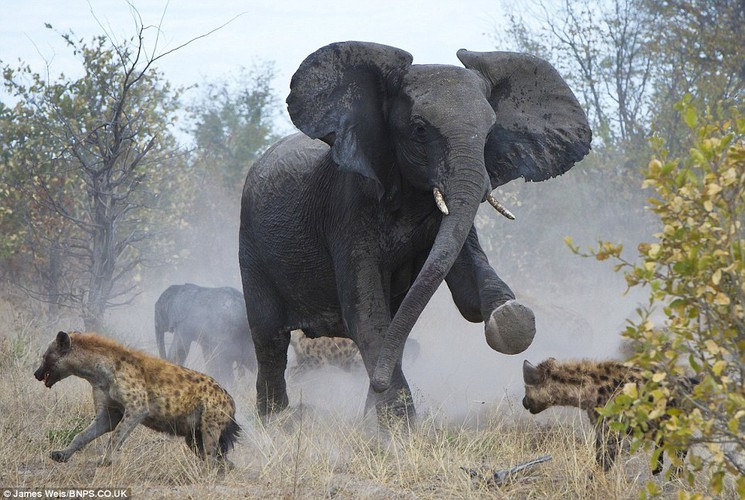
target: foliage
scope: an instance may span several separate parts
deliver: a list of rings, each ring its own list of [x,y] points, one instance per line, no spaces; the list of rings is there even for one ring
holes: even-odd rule
[[[649,42],[650,50],[657,54],[655,65],[658,75],[650,94],[651,104],[656,111],[653,121],[655,127],[664,137],[668,148],[677,151],[686,135],[685,127],[675,126],[680,124],[674,105],[685,93],[693,95],[693,103],[700,109],[717,106],[728,109],[741,102],[745,88],[745,4],[740,0],[711,0],[705,1],[683,0],[646,0],[641,6],[653,16],[655,23],[649,27],[650,37]]]
[[[76,80],[61,74],[55,82],[31,70],[28,64],[15,68],[3,64],[3,83],[14,104],[0,106],[0,161],[3,167],[0,176],[0,227],[6,236],[0,251],[4,266],[16,267],[15,282],[24,286],[30,295],[52,304],[51,313],[59,306],[73,307],[81,313],[87,328],[97,329],[107,308],[128,303],[137,292],[139,275],[145,265],[152,265],[173,252],[170,236],[161,228],[177,226],[187,205],[188,193],[193,188],[171,131],[174,122],[178,95],[152,65],[157,59],[144,54],[142,28],[136,38],[117,44],[104,35],[87,42],[74,39],[72,33],[61,35],[81,64],[84,75]]]
[[[188,227],[180,236],[181,246],[190,250],[177,267],[189,270],[190,280],[199,279],[198,271],[209,273],[203,278],[216,284],[232,284],[238,274],[235,252],[237,246],[241,193],[247,171],[256,159],[277,139],[275,118],[279,108],[270,84],[274,74],[273,62],[265,62],[248,69],[241,69],[237,74],[207,82],[197,87],[198,96],[187,109],[189,121],[187,129],[196,146],[189,157],[190,168],[200,186],[193,199],[193,204],[201,209],[192,211],[187,217]]]
[[[274,131],[274,119],[279,108],[270,85],[274,75],[273,63],[265,63],[250,70],[243,68],[232,81],[228,79],[206,83],[202,95],[188,110],[195,125],[191,131],[196,143],[196,148],[193,160],[206,175],[220,180],[223,185],[230,188],[241,187],[248,168],[268,146],[279,138]]]
[[[616,271],[623,270],[629,287],[648,286],[650,290],[649,306],[640,310],[640,321],[630,324],[623,335],[636,343],[636,352],[629,361],[645,370],[646,381],[640,388],[629,385],[606,411],[606,416],[622,417],[616,428],[632,429],[634,447],[653,441],[662,442],[664,451],[680,450],[691,444],[701,444],[690,452],[690,470],[708,469],[711,473],[710,493],[720,495],[726,474],[735,475],[739,494],[745,495],[745,229],[745,118],[737,113],[730,119],[714,118],[711,113],[700,116],[688,95],[677,107],[692,135],[692,147],[686,157],[670,158],[661,141],[655,141],[656,158],[649,163],[643,184],[657,193],[649,202],[662,227],[654,242],[641,244],[638,248],[640,262],[632,263],[622,258],[620,245],[602,241],[590,254],[599,260],[613,259]],[[684,365],[688,365],[700,382],[689,394],[681,389],[680,380],[685,372]],[[664,328],[656,328],[650,317],[655,306],[661,306],[666,319]],[[683,410],[670,406],[671,397],[683,402]],[[691,471],[686,478],[692,486],[695,478]],[[654,494],[657,488],[651,483],[647,491]],[[678,460],[673,453],[668,453],[674,463]]]
[[[88,422],[85,418],[77,417],[68,421],[65,427],[61,428],[52,428],[47,430],[47,439],[51,448],[54,449],[60,449],[66,447],[71,443],[75,436],[81,432],[87,427]]]

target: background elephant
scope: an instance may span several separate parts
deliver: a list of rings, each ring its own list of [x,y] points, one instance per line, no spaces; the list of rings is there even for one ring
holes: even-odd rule
[[[232,384],[234,380],[234,367],[255,371],[257,363],[250,330],[246,316],[243,293],[231,287],[207,288],[188,283],[183,285],[173,285],[167,288],[156,301],[154,317],[156,339],[160,357],[183,365],[187,359],[192,341],[201,345],[207,373],[223,384]],[[167,354],[165,343],[165,332],[173,332],[173,340]]]
[[[239,258],[248,315],[258,359],[257,406],[263,416],[288,405],[284,374],[291,329],[301,328],[309,337],[346,334],[359,346],[371,383],[367,401],[397,416],[414,417],[410,391],[400,365],[404,342],[422,310],[443,280],[447,282],[457,308],[468,321],[484,322],[487,343],[498,352],[513,354],[528,348],[536,331],[533,311],[515,301],[513,293],[492,268],[480,246],[473,221],[481,201],[495,202],[490,190],[518,177],[537,182],[564,173],[589,152],[591,133],[585,115],[568,86],[549,63],[528,55],[502,52],[479,53],[460,50],[457,55],[466,68],[446,65],[412,65],[412,55],[399,49],[374,43],[344,42],[323,47],[306,58],[292,78],[287,107],[293,122],[303,132],[278,141],[252,166],[247,176],[242,197]]]

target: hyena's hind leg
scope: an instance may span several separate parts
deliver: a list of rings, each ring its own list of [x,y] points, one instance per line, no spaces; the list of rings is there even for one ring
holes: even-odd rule
[[[50,452],[50,458],[57,462],[67,462],[73,454],[98,437],[113,430],[119,423],[123,416],[123,412],[116,408],[109,407],[105,403],[106,397],[100,389],[93,389],[93,396],[95,407],[97,411],[96,415],[88,427],[75,436],[69,446],[62,450],[57,450]]]
[[[680,464],[679,466],[671,463],[670,470],[670,475],[673,477],[679,477],[682,475],[685,465],[684,463],[687,455],[687,449],[683,449],[681,450],[675,450],[675,454]],[[653,475],[658,475],[663,471],[664,452],[660,450],[655,468],[653,470]],[[661,443],[654,448],[659,449],[664,445]]]
[[[199,431],[202,439],[201,456],[207,463],[211,467],[216,467],[218,471],[232,470],[234,466],[226,457],[227,453],[233,446],[238,436],[240,429],[232,417],[223,410],[218,408],[207,408],[202,413],[200,420],[200,427]]]
[[[602,420],[596,428],[595,439],[596,464],[606,473],[612,467],[616,460],[620,446],[622,446],[621,437],[618,432],[611,431],[606,421]]]

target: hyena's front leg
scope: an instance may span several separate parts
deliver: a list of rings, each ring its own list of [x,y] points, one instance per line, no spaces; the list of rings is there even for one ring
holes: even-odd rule
[[[74,437],[74,438],[68,447],[62,450],[55,450],[50,453],[50,458],[57,462],[67,462],[72,455],[93,440],[102,435],[113,430],[122,418],[122,413],[116,409],[102,408],[97,414],[89,426]]]
[[[143,421],[147,415],[147,406],[139,405],[133,408],[127,407],[121,420],[112,433],[105,455],[99,462],[99,466],[109,466],[112,462],[113,453],[120,450],[123,443],[127,438],[135,427]]]
[[[105,393],[97,388],[93,388],[93,394],[94,406],[96,410],[96,415],[88,427],[76,435],[68,447],[62,450],[55,450],[50,453],[50,458],[55,461],[60,462],[67,462],[73,454],[93,440],[102,435],[113,430],[122,418],[122,412],[117,408],[110,407],[107,403],[107,397]]]

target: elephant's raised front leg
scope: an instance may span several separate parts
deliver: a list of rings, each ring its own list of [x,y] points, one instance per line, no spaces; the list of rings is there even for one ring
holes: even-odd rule
[[[513,291],[499,277],[491,266],[479,243],[476,231],[472,226],[468,237],[456,261],[446,278],[455,303],[464,318],[472,322],[485,322],[485,333],[487,342],[494,350],[507,354],[518,354],[529,347],[535,335],[535,318],[532,310],[516,301]]]

